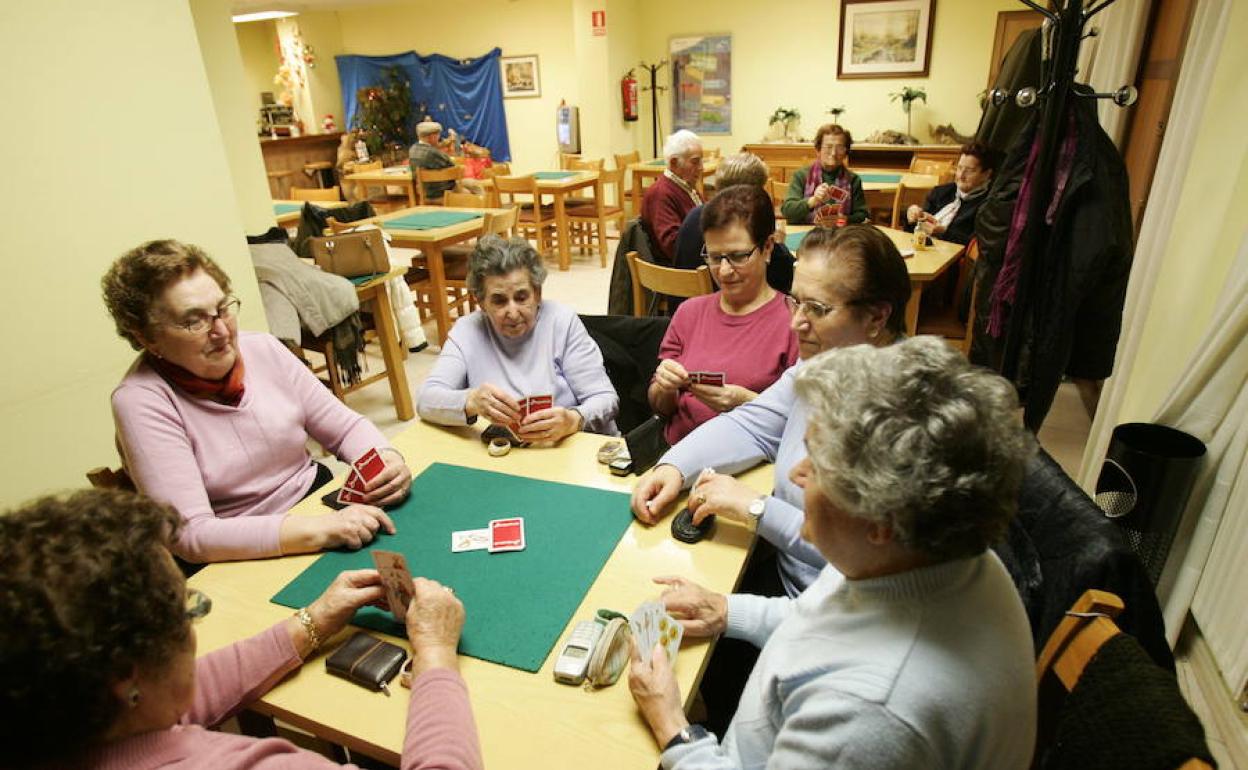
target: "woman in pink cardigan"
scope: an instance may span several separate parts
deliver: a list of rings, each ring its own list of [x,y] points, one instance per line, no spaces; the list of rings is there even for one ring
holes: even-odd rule
[[[191,563],[260,558],[340,547],[358,548],[372,540],[379,528],[393,533],[395,525],[380,507],[402,500],[412,479],[403,458],[368,420],[339,402],[277,339],[267,334],[238,332],[239,300],[231,295],[230,277],[199,247],[170,240],[144,243],[117,259],[102,280],[104,298],[119,334],[141,352],[111,397],[123,463],[140,491],[174,507],[186,521],[173,552]],[[386,467],[368,483],[364,502],[324,516],[286,516],[291,506],[331,479],[328,469],[313,461],[306,448],[309,437],[349,464],[375,447]]]
[[[207,730],[255,700],[314,653],[320,641],[339,633],[359,607],[384,599],[380,578],[374,569],[342,573],[319,598],[298,613],[255,636],[196,659],[195,621],[212,607],[206,596],[188,588],[168,549],[183,521],[171,508],[133,493],[88,489],[63,498],[46,497],[0,517],[0,653],[0,732],[5,766],[141,769],[174,766],[183,769],[338,767],[335,763],[278,738],[261,739]],[[430,580],[418,579],[406,619],[413,658],[413,680],[402,759],[402,768],[482,768],[481,753],[465,684],[458,671],[457,645],[464,617],[463,607],[450,590]]]

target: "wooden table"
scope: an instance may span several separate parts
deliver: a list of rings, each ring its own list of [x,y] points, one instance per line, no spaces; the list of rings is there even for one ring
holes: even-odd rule
[[[392,279],[402,279],[408,270],[404,267],[395,267],[387,273],[355,287],[362,307],[369,303],[373,304],[373,317],[386,369],[387,376],[398,419],[405,422],[416,417],[404,362],[406,355],[403,349],[393,310],[385,284]]]
[[[683,575],[719,592],[732,591],[753,536],[744,529],[721,519],[712,537],[692,547],[670,537],[670,517],[653,527],[630,524],[538,673],[529,673],[461,655],[461,672],[467,682],[487,768],[654,768],[660,752],[634,705],[624,676],[614,686],[591,692],[553,682],[553,660],[572,625],[604,607],[630,612],[641,602],[656,598],[660,591],[650,578],[665,574]],[[395,680],[391,698],[326,674],[322,653],[268,693],[254,708],[315,734],[398,766],[409,695]],[[618,478],[596,462],[595,452],[605,438],[581,433],[564,440],[558,447],[515,449],[507,457],[490,458],[473,428],[443,428],[417,422],[393,441],[417,474],[434,460],[524,476],[629,493],[636,477]],[[291,615],[291,611],[267,600],[315,560],[316,554],[268,560],[212,564],[190,579],[190,584],[212,598],[213,612],[196,625],[200,655],[256,633]],[[702,641],[686,643],[674,665],[686,709],[711,646]],[[771,466],[759,466],[740,477],[760,492],[771,489]],[[317,491],[293,510],[298,515],[325,513]]]
[[[914,158],[941,160],[955,165],[960,154],[960,145],[889,145],[855,142],[851,150],[849,162],[852,169],[872,167],[894,171],[908,171]],[[759,155],[773,172],[778,171],[782,180],[789,180],[797,168],[809,168],[816,158],[813,142],[791,143],[745,143],[741,151]]]
[[[366,184],[398,186],[404,188],[408,198],[408,206],[417,206],[417,198],[413,175],[409,165],[384,168],[378,171],[360,172],[344,175],[343,182],[354,182],[357,186],[356,198],[367,199],[367,195],[360,195],[360,187]]]
[[[283,227],[289,227],[298,223],[301,215],[301,210],[304,203],[309,202],[320,208],[338,208],[350,205],[345,201],[303,201],[287,199],[273,199],[274,206],[281,205],[290,205],[299,206],[297,210],[277,215],[275,210],[275,219],[278,226]]]
[[[566,201],[568,196],[575,191],[593,186],[599,176],[596,171],[574,171],[571,176],[555,179],[536,178],[538,190],[541,196],[549,195],[553,197],[558,253],[559,269],[563,271],[569,270],[571,257],[569,227],[566,211]],[[501,205],[500,197],[494,187],[492,178],[474,180],[481,184],[492,204]],[[550,170],[542,173],[569,173],[569,170]]]
[[[640,210],[646,180],[650,179],[651,183],[667,169],[667,164],[660,159],[654,159],[630,164],[627,168],[632,177],[631,192],[632,216],[640,216]],[[697,189],[705,201],[704,179],[716,173],[720,158],[705,158],[703,164],[702,178],[699,182]]]
[[[935,239],[923,250],[916,252],[912,233],[876,225],[878,229],[890,238],[902,253],[911,280],[911,293],[905,309],[905,321],[907,334],[912,335],[916,333],[919,308],[924,287],[945,272],[961,255],[965,249],[964,245]],[[787,226],[786,233],[804,233],[812,229],[813,225]]]

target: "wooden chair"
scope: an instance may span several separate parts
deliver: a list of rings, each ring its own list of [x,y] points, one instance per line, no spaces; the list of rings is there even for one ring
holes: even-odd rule
[[[482,170],[483,178],[493,178],[497,176],[511,176],[511,170],[510,163],[506,162],[494,162],[491,166],[487,167]]]
[[[777,217],[781,217],[781,207],[787,195],[788,187],[788,183],[777,179],[772,178],[767,181],[766,187],[767,191],[773,202],[774,209]]]
[[[569,223],[578,228],[588,237],[596,231],[597,247],[600,257],[600,266],[607,267],[607,237],[606,232],[607,222],[616,221],[617,232],[622,231],[624,223],[624,211],[622,206],[609,204],[605,197],[606,176],[610,178],[612,184],[622,185],[623,172],[618,169],[610,171],[600,171],[592,189],[591,197],[584,202],[575,200],[568,202],[566,213]]]
[[[615,154],[614,157],[616,168],[622,170],[626,169],[629,164],[640,162],[640,152],[636,150],[631,152],[620,154]]]
[[[582,155],[575,153],[567,153],[559,152],[559,168],[565,170],[573,168],[572,163],[580,159]]]
[[[454,244],[443,248],[444,275],[449,297],[462,317],[465,313],[464,305],[466,302],[469,312],[477,307],[476,299],[467,288],[467,269],[468,261],[475,247],[475,242],[470,244]],[[515,228],[519,209],[510,208],[500,212],[486,212],[484,216],[482,235],[496,235],[507,238]]]
[[[447,207],[458,208],[487,208],[486,196],[452,191],[447,191],[443,197],[443,205]]]
[[[337,201],[341,200],[340,189],[337,185],[326,188],[306,188],[292,187],[290,190],[290,199],[298,201]]]
[[[958,306],[966,291],[967,281],[973,282],[980,250],[976,239],[972,239],[959,259],[957,267],[958,273],[953,302],[948,303],[937,312],[925,314],[921,313],[917,323],[916,333],[937,335],[945,338],[948,343],[969,356],[976,317],[977,285],[971,283],[969,316],[964,324],[958,317]]]
[[[370,195],[369,188],[374,187],[380,187],[383,199],[387,198],[388,194],[384,183],[376,182],[355,182],[355,197],[359,200],[370,200]],[[364,173],[382,170],[383,164],[381,160],[377,160],[366,163],[356,163],[346,172],[349,174],[360,173]]]
[[[906,224],[906,211],[910,205],[917,205],[922,207],[931,189],[930,187],[907,187],[903,182],[899,182],[893,197],[890,225],[893,229],[902,229]]]
[[[119,467],[115,470],[105,466],[100,466],[87,471],[86,476],[92,487],[99,489],[112,489],[128,491],[136,491],[136,487],[124,467]]]
[[[419,205],[445,205],[444,198],[434,199],[427,198],[426,184],[451,181],[457,183],[464,178],[464,169],[459,166],[453,166],[449,168],[432,170],[420,168],[415,169],[415,182]]]
[[[646,289],[655,294],[687,298],[712,293],[714,289],[708,266],[703,265],[694,270],[664,267],[647,262],[639,258],[636,252],[628,252],[627,258],[632,281],[633,299],[633,316],[640,317],[647,315],[645,294]]]
[[[496,176],[493,181],[499,199],[500,207],[510,206],[518,209],[516,228],[521,236],[532,239],[536,242],[539,253],[548,254],[555,248],[556,232],[556,224],[552,205],[542,205],[536,178],[532,175],[517,177]]]
[[[940,160],[915,156],[911,159],[910,169],[911,173],[937,176],[940,184],[944,184],[953,180],[954,172],[954,164],[947,160]]]
[[[276,199],[288,199],[287,187],[294,172],[290,170],[271,171],[266,172],[270,187],[272,197]]]
[[[1207,744],[1197,748],[1190,736],[1202,731],[1198,719],[1185,702],[1172,673],[1157,666],[1133,638],[1124,634],[1113,620],[1125,609],[1122,600],[1113,593],[1090,588],[1078,599],[1050,635],[1034,666],[1039,690],[1037,750],[1033,768],[1044,758],[1046,767],[1098,767],[1116,751],[1127,739],[1122,728],[1129,722],[1133,736],[1149,735],[1150,748],[1157,747],[1162,754],[1183,753],[1174,766],[1180,770],[1202,770],[1213,767],[1202,758],[1188,755],[1189,748],[1209,754]],[[1086,718],[1088,702],[1109,706],[1094,712],[1094,720],[1061,719],[1069,695],[1079,688],[1091,666],[1101,666],[1095,683],[1086,687],[1114,688],[1112,692],[1083,692],[1085,706],[1077,712]],[[1109,641],[1124,635],[1135,650],[1120,648],[1117,654],[1099,661],[1095,660]],[[1124,667],[1133,676],[1109,677],[1103,667],[1113,665]],[[1075,747],[1092,746],[1106,756],[1072,755]],[[1058,755],[1048,754],[1049,747],[1062,747]]]

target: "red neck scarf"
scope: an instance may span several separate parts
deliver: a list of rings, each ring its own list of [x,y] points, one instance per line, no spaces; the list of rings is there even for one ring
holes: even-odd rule
[[[180,366],[149,353],[145,354],[147,363],[168,382],[193,397],[209,399],[232,406],[238,406],[244,393],[244,366],[241,353],[236,353],[235,363],[230,371],[222,378],[218,380],[205,379]]]

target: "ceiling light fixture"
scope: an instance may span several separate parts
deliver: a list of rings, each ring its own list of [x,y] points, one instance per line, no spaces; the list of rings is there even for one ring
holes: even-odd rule
[[[262,11],[236,15],[232,16],[233,23],[241,23],[257,21],[278,19],[298,15],[297,12],[287,11]]]

